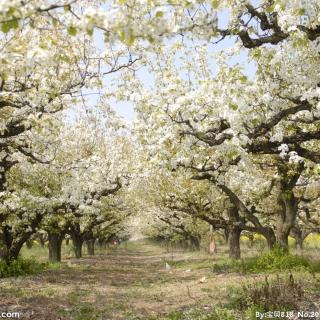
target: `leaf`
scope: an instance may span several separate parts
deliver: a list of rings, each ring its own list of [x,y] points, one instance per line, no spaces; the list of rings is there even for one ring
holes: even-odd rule
[[[162,11],[158,11],[158,13],[157,11],[155,16],[158,18],[159,18],[163,17],[164,13]]]
[[[229,106],[232,110],[236,111],[238,109],[238,105],[232,102],[230,104],[229,102]]]
[[[212,0],[212,7],[213,9],[217,9],[219,5],[219,0]]]
[[[121,42],[125,42],[125,40],[126,36],[124,31],[122,30],[121,30],[117,33],[119,34],[119,38]]]
[[[243,75],[243,76],[240,77],[240,79],[241,83],[245,83],[247,81],[247,77]]]
[[[299,15],[303,16],[304,14],[305,16],[305,11],[306,13],[305,8],[300,8],[296,10],[296,14]]]
[[[67,30],[69,35],[74,36],[77,34],[77,30],[76,27],[72,26],[69,26]]]
[[[61,60],[67,63],[70,63],[70,58],[69,57],[65,55],[61,55],[60,58]]]
[[[10,7],[7,13],[9,16],[12,16],[16,10],[16,8],[14,7]]]
[[[273,2],[273,4],[269,6],[266,8],[266,12],[269,13],[273,12],[275,8],[275,4]]]
[[[86,29],[87,34],[90,36],[94,35],[93,34],[93,29]]]
[[[134,44],[135,39],[133,35],[130,35],[127,40],[127,44],[129,47],[132,46],[133,42]]]
[[[4,24],[3,22],[1,28],[2,32],[7,33],[9,32],[11,28],[10,27],[8,24],[8,23],[5,22]]]
[[[2,32],[7,33],[12,29],[17,29],[19,27],[19,23],[18,19],[15,19],[5,22],[2,23],[1,28]]]

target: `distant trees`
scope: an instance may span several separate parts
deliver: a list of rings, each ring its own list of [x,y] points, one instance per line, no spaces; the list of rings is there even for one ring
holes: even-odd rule
[[[89,121],[84,118],[75,125],[61,125],[55,139],[58,144],[55,151],[55,158],[47,164],[35,162],[32,164],[27,161],[21,162],[12,168],[7,178],[10,195],[3,203],[1,231],[2,245],[6,248],[2,253],[2,258],[7,261],[17,258],[23,244],[27,242],[31,236],[40,230],[44,230],[48,233],[49,253],[49,261],[61,261],[61,244],[67,233],[73,241],[76,258],[81,257],[83,241],[94,243],[98,236],[96,232],[96,227],[101,225],[110,232],[123,223],[124,217],[128,217],[132,212],[126,205],[123,191],[130,182],[130,170],[135,153],[131,148],[130,138],[125,133],[113,128],[110,124],[103,124],[107,118],[103,118],[103,123],[92,115]]]

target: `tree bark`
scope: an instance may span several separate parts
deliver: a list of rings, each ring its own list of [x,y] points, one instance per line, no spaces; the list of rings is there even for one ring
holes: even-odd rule
[[[303,255],[303,244],[304,240],[301,236],[301,239],[300,237],[295,239],[296,241],[296,251],[298,255]]]
[[[265,236],[265,237],[267,241],[268,249],[271,251],[274,247],[276,243],[276,238],[274,232],[271,233],[266,235]]]
[[[296,220],[297,212],[297,202],[292,191],[286,191],[288,192],[283,192],[279,195],[278,202],[280,205],[281,209],[278,215],[276,226],[276,241],[277,245],[285,251],[289,251],[288,242],[288,238],[291,230],[294,226]]]
[[[299,178],[304,167],[304,166],[301,162],[298,167],[294,173],[290,172],[290,168],[287,164],[283,165],[281,163],[278,167],[278,169],[281,179],[277,182],[279,191],[277,199],[277,203],[279,208],[275,232],[276,236],[276,242],[278,246],[287,252],[289,251],[288,240],[289,235],[291,231],[295,224],[298,211],[298,200],[295,196],[293,190]]]
[[[73,247],[75,255],[76,258],[78,259],[82,257],[82,250],[83,240],[81,236],[76,235],[72,235]]]
[[[99,249],[101,250],[105,250],[107,246],[107,241],[105,239],[101,238],[99,238],[98,241]]]
[[[53,233],[48,233],[49,249],[49,261],[54,262],[60,262],[61,260],[61,248],[64,235]]]
[[[200,242],[198,238],[194,236],[190,236],[190,241],[192,250],[195,251],[199,251],[200,249]]]
[[[94,256],[94,246],[95,240],[93,239],[89,239],[91,240],[87,240],[86,242],[88,255],[93,256]]]
[[[297,255],[303,255],[303,244],[304,240],[308,234],[308,233],[302,231],[298,226],[294,226],[291,230],[291,236],[295,239],[296,251]]]
[[[289,250],[288,245],[288,241],[289,231],[288,233],[287,228],[286,226],[284,227],[278,227],[276,231],[276,243],[279,247],[285,251],[287,251]]]
[[[257,233],[261,234],[266,240],[267,241],[268,249],[271,250],[273,249],[276,243],[276,238],[274,230],[270,227],[262,227],[261,229],[257,228]]]
[[[215,237],[213,233],[210,233],[209,236],[209,253],[213,255],[217,253],[216,243],[215,241]]]
[[[19,255],[23,245],[29,240],[32,235],[34,231],[23,233],[18,236],[14,238],[13,235],[11,227],[5,225],[2,229],[2,241],[4,246],[2,251],[1,254],[2,254],[1,258],[8,264],[12,261],[17,259]]]
[[[229,253],[229,257],[233,259],[240,259],[240,237],[242,230],[241,228],[235,225],[231,225],[227,228],[228,230],[228,239]],[[234,205],[227,209],[227,211],[228,217],[231,222],[237,223],[240,219],[238,208]]]
[[[249,242],[248,245],[249,248],[253,248],[254,242],[254,235],[253,233],[249,233],[247,234],[248,242]]]
[[[8,253],[5,260],[6,260],[7,264],[8,263],[11,261],[18,259],[19,255],[23,245],[23,243],[19,242],[21,243],[14,244],[8,251]]]
[[[229,257],[233,259],[240,259],[240,239],[241,231],[243,231],[239,228],[234,226],[229,228],[229,235],[228,239],[229,251]]]
[[[46,239],[45,241],[45,236],[42,234],[38,234],[38,236],[37,237],[42,248],[43,247],[45,246]]]
[[[229,239],[229,232],[228,228],[225,228],[224,231],[224,237],[225,243],[227,246]]]
[[[30,240],[26,241],[26,247],[29,249],[31,249],[33,245],[33,240],[32,239],[28,239]]]

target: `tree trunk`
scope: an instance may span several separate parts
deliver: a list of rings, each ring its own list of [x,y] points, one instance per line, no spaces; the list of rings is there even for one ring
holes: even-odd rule
[[[298,202],[294,195],[293,190],[281,189],[280,193],[279,193],[277,201],[280,208],[277,219],[275,236],[276,234],[276,242],[278,246],[287,252],[289,251],[288,240],[289,235],[291,230],[295,225],[298,208]]]
[[[274,233],[266,236],[266,237],[268,248],[271,251],[274,247],[276,243],[276,238],[274,234]]]
[[[9,264],[12,260],[16,260],[18,257],[23,245],[24,245],[36,231],[35,229],[40,225],[43,216],[40,212],[36,212],[36,216],[30,223],[30,228],[31,230],[19,232],[14,232],[11,226],[6,225],[1,228],[1,235],[2,241],[6,248],[3,259]]]
[[[224,231],[224,236],[225,244],[228,245],[229,241],[229,232],[228,228],[225,228]]]
[[[105,250],[107,247],[107,241],[105,239],[99,238],[98,241],[99,249],[101,250]]]
[[[199,251],[200,249],[200,242],[198,238],[194,236],[191,236],[190,239],[191,247],[193,251]]]
[[[94,256],[94,246],[95,240],[93,239],[89,239],[91,240],[87,240],[86,242],[88,255],[93,256]]]
[[[303,232],[299,226],[294,226],[291,230],[291,236],[295,239],[296,251],[297,255],[303,255],[303,244],[304,240],[308,234],[309,233]]]
[[[249,233],[247,234],[248,242],[248,246],[249,248],[253,248],[254,242],[254,235],[253,233]]]
[[[229,251],[229,257],[233,259],[240,259],[240,239],[241,231],[243,231],[239,228],[234,226],[230,228],[229,229],[229,235],[228,239]]]
[[[209,236],[209,253],[212,255],[216,254],[217,252],[216,244],[215,239],[215,237],[213,233],[210,233]]]
[[[46,243],[45,238],[45,236],[43,234],[39,234],[38,237],[39,242],[42,248],[43,247],[45,246],[45,241]]]
[[[282,228],[277,228],[276,233],[276,244],[282,249],[287,252],[289,251],[288,242],[289,232],[287,227],[286,226]]]
[[[72,235],[73,247],[75,255],[76,258],[78,259],[82,257],[82,251],[83,239],[80,237],[82,236]]]
[[[7,264],[8,263],[14,260],[18,259],[21,249],[23,245],[24,244],[18,244],[13,246],[8,250],[8,254],[5,260],[6,260]]]
[[[264,227],[263,229],[259,229],[257,232],[265,237],[266,241],[267,241],[268,249],[271,250],[273,249],[276,243],[276,237],[274,231],[271,227]]]
[[[29,249],[31,249],[33,245],[33,241],[34,240],[30,239],[26,242],[26,247]]]
[[[235,259],[240,259],[240,236],[242,231],[243,230],[236,225],[234,224],[228,227],[228,233],[227,231],[228,236],[229,256],[230,258]],[[235,206],[231,206],[233,207],[228,208],[227,212],[229,220],[234,223],[235,223],[239,222],[240,218],[238,208]]]
[[[23,233],[18,237],[14,240],[14,238],[12,232],[12,228],[8,226],[4,226],[2,229],[1,238],[3,244],[3,248],[1,254],[1,258],[8,264],[12,261],[17,259],[21,250],[23,245],[28,241],[33,233],[34,232],[29,232]]]
[[[61,260],[61,249],[62,243],[64,236],[60,234],[61,235],[54,233],[48,233],[49,249],[49,261],[54,262],[60,262]]]
[[[296,241],[296,249],[297,255],[303,255],[303,244],[304,240],[301,236],[301,239],[300,237],[295,239]]]
[[[8,264],[12,261],[18,259],[19,255],[23,245],[31,235],[32,234],[24,234],[16,241],[12,242],[12,244],[9,248],[8,246],[7,249],[5,252],[4,256],[2,257],[4,261]]]

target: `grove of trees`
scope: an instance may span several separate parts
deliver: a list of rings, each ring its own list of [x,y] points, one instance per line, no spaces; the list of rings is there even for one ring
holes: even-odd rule
[[[226,235],[231,258],[240,258],[240,235],[257,233],[266,239],[269,249],[278,246],[287,251],[289,235],[294,237],[301,251],[305,237],[320,230],[319,202],[320,184],[320,8],[318,0],[177,0],[59,0],[2,0],[0,7],[0,258],[8,263],[18,257],[22,247],[31,239],[44,237],[48,242],[50,261],[61,261],[61,244],[66,235],[72,239],[76,258],[81,258],[83,242],[87,244],[89,254],[94,254],[94,243],[102,245],[114,237],[129,235],[130,220],[140,216],[151,222],[145,233],[163,239],[173,239],[178,236],[189,241],[196,250],[202,237],[210,228]],[[115,111],[117,103],[124,101],[135,108],[136,120],[127,124]]]

